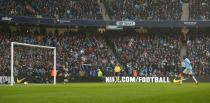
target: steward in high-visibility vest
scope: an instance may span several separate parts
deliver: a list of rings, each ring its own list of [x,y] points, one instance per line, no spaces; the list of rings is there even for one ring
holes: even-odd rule
[[[118,62],[114,69],[115,75],[115,76],[119,76],[119,75],[121,71],[121,66],[120,68],[119,64]]]
[[[98,70],[98,77],[102,77],[103,75],[102,71],[99,69]]]

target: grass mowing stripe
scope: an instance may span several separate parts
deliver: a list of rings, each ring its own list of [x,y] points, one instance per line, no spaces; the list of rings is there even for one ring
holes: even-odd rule
[[[117,83],[119,84],[112,83],[108,84],[104,83],[74,83],[70,84],[46,85],[38,85],[34,84],[24,85],[16,85],[12,87],[10,86],[0,86],[0,103],[36,103],[40,102],[47,103],[70,103],[68,102],[77,103],[97,103],[95,102],[104,103],[141,103],[141,102],[146,103],[164,103],[168,102],[175,103],[179,102],[181,103],[185,103],[190,101],[195,103],[199,102],[200,103],[205,103],[210,101],[209,96],[210,98],[210,83],[201,83],[197,86],[192,83],[186,83],[180,86],[173,84],[162,84],[140,83]]]

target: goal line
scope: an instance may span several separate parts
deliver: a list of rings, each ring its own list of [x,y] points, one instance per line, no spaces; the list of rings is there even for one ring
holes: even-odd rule
[[[54,71],[54,80],[53,84],[55,85],[56,83],[56,47],[47,46],[37,45],[30,44],[24,43],[15,42],[11,42],[11,79],[10,83],[13,87],[14,83],[14,45],[18,45],[32,47],[42,48],[53,49],[54,51],[53,55],[54,53],[54,61],[53,65]]]

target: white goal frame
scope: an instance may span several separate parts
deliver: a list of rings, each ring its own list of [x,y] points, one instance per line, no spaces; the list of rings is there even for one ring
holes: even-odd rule
[[[54,61],[53,65],[54,71],[54,82],[53,83],[55,86],[56,82],[56,47],[45,46],[37,45],[23,43],[15,42],[11,42],[11,76],[10,80],[11,78],[10,83],[12,87],[14,84],[14,45],[18,45],[32,47],[45,48],[49,49],[53,49],[54,51]]]

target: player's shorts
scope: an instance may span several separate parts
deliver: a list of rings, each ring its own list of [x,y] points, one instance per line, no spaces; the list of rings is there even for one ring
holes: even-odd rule
[[[119,72],[115,72],[115,76],[119,76]]]
[[[68,82],[68,79],[66,78],[64,78],[64,82]]]
[[[184,69],[183,73],[186,74],[194,75],[193,74],[193,73],[191,69],[185,68],[187,69]]]
[[[184,69],[186,68],[184,67],[180,67],[178,71],[179,74],[183,73]]]

